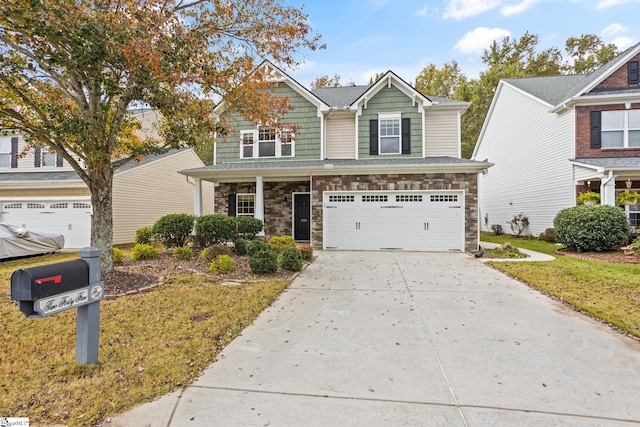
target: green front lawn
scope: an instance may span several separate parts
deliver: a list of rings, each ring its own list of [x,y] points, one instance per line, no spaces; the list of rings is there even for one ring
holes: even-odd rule
[[[77,258],[77,254],[57,254],[0,263],[0,381],[0,416],[29,417],[32,425],[55,424],[86,426],[189,384],[215,359],[218,352],[252,322],[261,311],[273,302],[290,282],[282,280],[257,281],[236,286],[220,286],[212,277],[186,275],[167,280],[166,284],[149,292],[101,302],[101,332],[98,364],[90,366],[75,363],[75,341],[76,309],[41,319],[27,319],[18,311],[16,302],[10,300],[10,275],[15,269],[41,264],[59,262]]]
[[[490,262],[493,266],[529,284],[533,287],[558,298],[575,307],[591,315],[615,326],[635,336],[640,337],[640,266],[631,264],[615,264],[582,260],[567,256],[556,256],[556,260],[547,262]],[[498,236],[488,233],[482,233],[481,240],[500,244],[507,242],[518,247],[552,255],[560,246],[538,240],[520,239],[507,235]]]

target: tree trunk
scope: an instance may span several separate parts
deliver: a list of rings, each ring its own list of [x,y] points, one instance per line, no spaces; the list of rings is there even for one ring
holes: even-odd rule
[[[89,188],[91,193],[91,199],[93,210],[91,221],[91,245],[97,247],[102,251],[101,258],[102,271],[111,271],[113,268],[113,230],[112,193],[113,171],[109,162],[107,165],[99,165],[93,169],[90,178]]]

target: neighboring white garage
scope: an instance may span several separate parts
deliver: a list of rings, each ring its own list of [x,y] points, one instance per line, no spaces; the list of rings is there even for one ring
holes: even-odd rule
[[[349,250],[391,250],[414,251],[465,251],[464,230],[465,225],[464,210],[464,191],[365,191],[335,192],[325,191],[323,197],[323,205],[324,249]]]

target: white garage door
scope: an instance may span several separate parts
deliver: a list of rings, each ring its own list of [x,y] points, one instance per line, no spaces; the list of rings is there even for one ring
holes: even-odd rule
[[[392,191],[378,191],[374,192],[324,192],[323,227],[324,249],[353,250],[393,250],[416,251],[464,251],[464,193],[453,191],[406,192]]]
[[[76,201],[63,200],[59,201],[12,201],[3,203],[2,216],[2,222],[31,229],[45,232],[62,234],[65,238],[65,248],[81,248],[90,245],[91,215],[92,209],[89,201]]]

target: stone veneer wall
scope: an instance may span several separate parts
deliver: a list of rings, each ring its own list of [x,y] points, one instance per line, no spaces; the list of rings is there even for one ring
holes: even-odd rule
[[[309,182],[265,182],[263,187],[264,197],[265,234],[268,236],[281,235],[292,236],[292,214],[293,192],[309,192]],[[255,182],[245,182],[243,183],[224,183],[216,185],[215,194],[215,212],[228,215],[228,198],[229,194],[245,193],[255,193]],[[286,194],[288,201],[283,205],[283,199]]]
[[[437,173],[424,175],[410,174],[372,175],[354,176],[317,176],[313,178],[312,207],[312,243],[315,249],[322,249],[323,235],[323,191],[349,191],[353,190],[362,191],[390,190],[389,184],[394,184],[394,191],[441,190],[465,190],[465,251],[476,251],[479,245],[478,236],[478,181],[476,173]]]

